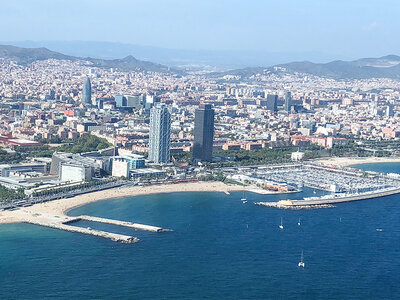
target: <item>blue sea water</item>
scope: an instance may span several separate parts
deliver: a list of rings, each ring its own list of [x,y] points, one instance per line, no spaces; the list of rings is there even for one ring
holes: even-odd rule
[[[101,201],[74,209],[69,215],[84,214],[137,222],[170,228],[173,232],[153,233],[132,230],[105,224],[98,225],[83,223],[75,225],[102,229],[136,236],[141,239],[138,244],[119,244],[106,239],[24,224],[0,225],[0,299],[41,299],[45,298],[78,299],[322,299],[396,299],[400,293],[400,195],[362,201],[339,204],[335,208],[312,210],[285,210],[256,206],[251,203],[262,200],[269,201],[288,198],[297,199],[313,195],[313,190],[305,189],[303,193],[284,195],[262,195],[247,193],[248,204],[241,203],[242,193],[181,193],[150,195]],[[400,164],[385,164],[385,172],[400,172]],[[362,166],[372,170],[382,170],[382,164]],[[297,266],[303,249],[305,269]],[[278,228],[282,216],[284,229]],[[300,217],[302,226],[296,225]]]

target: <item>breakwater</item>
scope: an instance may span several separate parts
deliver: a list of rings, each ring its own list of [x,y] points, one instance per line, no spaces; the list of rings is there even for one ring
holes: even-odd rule
[[[285,209],[303,209],[322,208],[333,207],[333,204],[370,199],[374,198],[378,198],[400,193],[400,188],[396,187],[398,188],[393,188],[372,192],[356,194],[351,194],[343,196],[331,197],[327,196],[319,197],[315,197],[315,199],[295,200],[283,200],[276,202],[257,202],[254,204],[258,205],[278,208]]]
[[[25,210],[21,210],[17,212],[23,221],[21,222],[37,225],[73,232],[106,238],[116,242],[127,243],[135,243],[139,241],[137,237],[98,230],[93,229],[89,227],[84,228],[71,225],[76,222],[83,220],[116,225],[131,228],[137,230],[144,230],[154,232],[170,231],[160,227],[130,222],[89,216],[86,215],[74,217],[54,215],[42,213],[35,213]]]

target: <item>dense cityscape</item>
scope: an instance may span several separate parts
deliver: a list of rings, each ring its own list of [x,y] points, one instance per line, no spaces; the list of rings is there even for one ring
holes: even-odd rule
[[[136,182],[193,180],[222,177],[217,167],[264,164],[331,156],[391,156],[398,152],[396,141],[400,136],[398,105],[400,97],[399,81],[389,79],[337,80],[299,73],[291,73],[277,67],[272,71],[266,70],[256,76],[243,76],[220,73],[207,73],[187,72],[183,74],[145,71],[124,71],[90,66],[90,62],[47,59],[22,66],[8,59],[1,59],[0,78],[2,161],[2,187],[23,191],[28,196],[44,194],[77,186],[77,182],[108,182],[110,178],[130,179]]]
[[[4,0],[0,12],[0,299],[327,299],[396,299],[399,293],[400,251],[400,41],[400,1],[329,1],[279,1],[85,0]]]

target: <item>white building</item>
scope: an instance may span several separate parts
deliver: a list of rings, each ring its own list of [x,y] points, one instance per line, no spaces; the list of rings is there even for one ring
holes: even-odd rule
[[[127,160],[115,158],[113,161],[112,172],[112,176],[115,177],[128,177],[129,173],[129,163]]]
[[[304,157],[304,152],[302,152],[296,151],[298,152],[293,152],[291,155],[291,160],[294,161],[299,161],[303,159]]]
[[[77,164],[66,164],[62,163],[60,167],[60,172],[59,177],[60,181],[65,182],[73,182],[90,181],[92,178],[92,168],[83,165]]]

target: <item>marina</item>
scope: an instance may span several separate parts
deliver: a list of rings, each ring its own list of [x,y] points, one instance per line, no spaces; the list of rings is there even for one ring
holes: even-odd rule
[[[373,192],[360,193],[352,194],[347,194],[341,195],[333,194],[320,197],[314,197],[306,198],[303,200],[283,200],[276,202],[257,202],[254,204],[263,206],[279,208],[288,209],[301,209],[324,208],[329,208],[334,207],[333,204],[347,202],[363,200],[367,199],[378,198],[392,195],[400,193],[400,187],[393,188],[389,188],[380,190]]]
[[[272,187],[276,187],[278,193],[299,192],[305,187],[314,189],[313,194],[316,194],[316,190],[322,191],[328,194],[317,196],[307,197],[297,200],[288,199],[271,202],[260,201],[254,204],[259,205],[287,209],[300,209],[329,208],[334,207],[334,204],[338,203],[382,197],[395,194],[400,193],[400,175],[396,173],[390,173],[386,174],[377,172],[360,170],[356,168],[346,167],[341,167],[312,163],[300,163],[296,164],[286,164],[270,166],[262,166],[238,168],[232,176],[237,179],[241,179],[252,184],[257,184],[257,187],[267,192]]]

